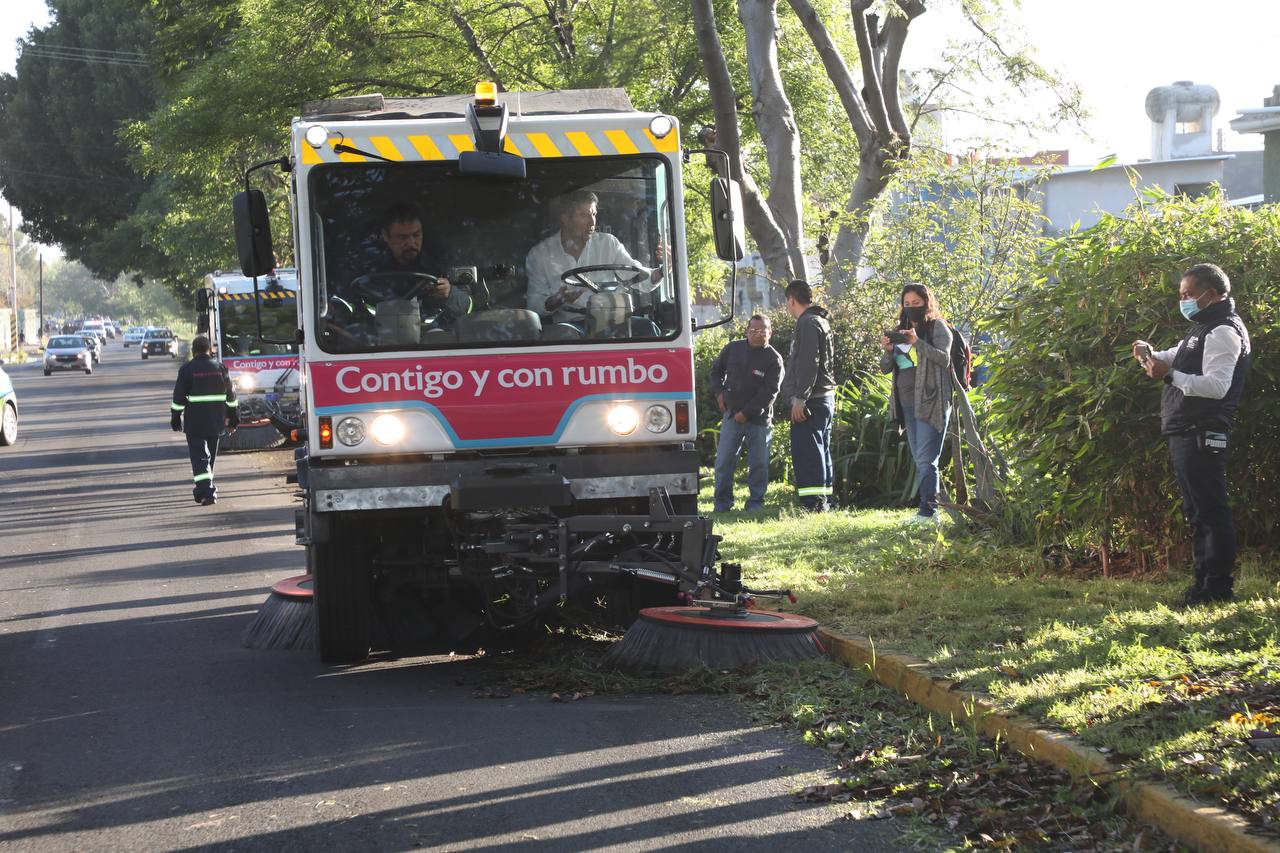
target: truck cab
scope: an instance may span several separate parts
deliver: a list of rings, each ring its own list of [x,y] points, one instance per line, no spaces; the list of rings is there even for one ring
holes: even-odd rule
[[[237,273],[217,271],[205,276],[203,287],[196,300],[197,328],[210,336],[213,355],[224,364],[235,387],[239,402],[240,428],[222,440],[224,448],[233,450],[265,448],[279,444],[301,423],[300,381],[297,330],[299,324],[297,273],[292,267],[272,270],[261,278],[255,292],[254,279]]]
[[[679,127],[669,116],[635,110],[621,89],[503,94],[481,86],[476,94],[424,99],[354,98],[315,104],[293,121],[288,169],[297,271],[304,444],[297,454],[302,501],[296,524],[315,582],[319,651],[326,660],[359,660],[375,646],[441,651],[491,643],[565,615],[625,628],[640,606],[675,603],[714,585],[714,541],[709,522],[696,516],[698,486],[691,305],[686,266]],[[238,245],[246,274],[266,268],[271,253],[264,201],[249,191],[236,200]],[[741,256],[741,223],[735,219],[729,182],[719,177],[721,209],[733,258]]]

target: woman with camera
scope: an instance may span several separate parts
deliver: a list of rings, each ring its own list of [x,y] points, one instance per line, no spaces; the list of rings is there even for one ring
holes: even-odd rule
[[[916,467],[920,508],[912,523],[934,523],[939,481],[939,463],[951,407],[952,391],[950,355],[952,334],[939,309],[938,303],[932,291],[923,284],[907,284],[903,289],[900,298],[900,311],[897,329],[886,332],[882,339],[881,371],[893,374],[891,401],[891,418],[903,426]]]

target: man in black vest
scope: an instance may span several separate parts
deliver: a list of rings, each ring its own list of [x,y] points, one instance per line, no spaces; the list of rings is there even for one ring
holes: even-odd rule
[[[213,481],[213,470],[217,455],[220,436],[225,431],[229,434],[239,426],[238,402],[226,368],[210,357],[210,341],[201,334],[192,340],[191,349],[193,358],[179,369],[171,405],[171,429],[176,432],[185,432],[193,474],[193,496],[196,504],[209,505],[216,503],[216,487]]]
[[[1143,341],[1136,341],[1132,350],[1150,377],[1164,381],[1161,404],[1161,430],[1169,445],[1172,464],[1183,498],[1184,512],[1193,530],[1194,581],[1183,599],[1187,606],[1232,600],[1237,545],[1232,515],[1228,502],[1225,469],[1230,434],[1244,389],[1251,351],[1249,335],[1229,297],[1230,283],[1225,271],[1213,264],[1201,263],[1184,272],[1180,285],[1180,312],[1193,324],[1179,347],[1159,352]]]

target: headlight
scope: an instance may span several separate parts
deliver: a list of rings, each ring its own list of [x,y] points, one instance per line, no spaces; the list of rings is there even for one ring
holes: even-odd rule
[[[651,119],[649,126],[650,133],[657,139],[661,139],[668,135],[674,128],[674,122],[669,116],[663,115],[659,115]]]
[[[246,392],[251,392],[257,389],[256,375],[252,373],[244,373],[237,378],[236,383],[239,390]]]
[[[405,437],[405,427],[400,418],[391,414],[381,414],[372,423],[370,429],[371,434],[375,441],[385,446],[397,444]]]
[[[615,434],[622,436],[628,435],[635,431],[639,423],[639,415],[631,405],[621,404],[610,409],[606,418],[608,426]]]
[[[667,431],[671,426],[673,418],[669,409],[662,405],[652,405],[646,410],[645,417],[645,426],[647,430],[653,433],[662,433]]]
[[[349,417],[340,421],[336,426],[335,432],[340,442],[347,446],[354,446],[362,442],[365,437],[365,425],[359,418]]]

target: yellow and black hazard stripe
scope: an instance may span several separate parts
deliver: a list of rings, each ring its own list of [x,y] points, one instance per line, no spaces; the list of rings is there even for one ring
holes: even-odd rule
[[[265,299],[291,299],[296,297],[296,292],[292,291],[266,290],[262,290],[257,292]],[[254,295],[251,291],[244,293],[218,293],[218,299],[225,301],[253,301]]]
[[[511,132],[505,140],[505,151],[530,159],[543,158],[631,155],[650,153],[676,153],[679,149],[678,133],[673,132],[661,138],[655,137],[647,128],[633,129],[614,128],[594,130],[561,130],[550,132]],[[475,150],[474,141],[469,133],[406,134],[333,137],[327,146],[317,150],[304,142],[301,146],[302,162],[308,165],[342,162],[366,162],[374,159],[347,152],[339,153],[332,150],[339,143],[376,154],[385,159],[398,162],[456,160],[461,152]]]

